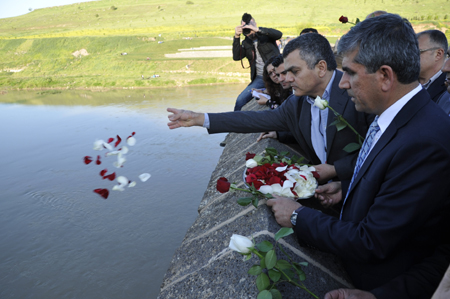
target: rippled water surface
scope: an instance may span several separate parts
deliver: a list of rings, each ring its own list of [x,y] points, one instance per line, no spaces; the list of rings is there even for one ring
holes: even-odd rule
[[[149,90],[126,90],[106,92],[69,91],[53,94],[46,92],[10,92],[0,96],[0,129],[2,142],[0,148],[0,298],[156,298],[164,275],[174,252],[197,215],[197,208],[222,150],[219,144],[226,134],[208,135],[204,128],[169,130],[166,125],[167,117],[166,107],[177,107],[201,111],[231,111],[236,97],[243,88],[242,84],[221,86]],[[137,144],[131,147],[124,168],[118,169],[112,165],[114,157],[102,157],[102,165],[83,164],[83,157],[106,153],[93,150],[93,141],[117,136],[126,137],[134,130]],[[123,192],[112,191],[106,201],[92,191],[97,188],[111,188],[115,183],[102,179],[99,173],[104,168],[135,181],[142,172],[149,172],[152,176],[149,180]]]

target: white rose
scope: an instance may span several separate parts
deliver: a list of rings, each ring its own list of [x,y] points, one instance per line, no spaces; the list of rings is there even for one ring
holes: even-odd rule
[[[328,102],[326,100],[322,100],[320,96],[317,96],[314,102],[314,106],[318,107],[319,109],[323,110],[329,106]]]
[[[248,238],[244,236],[233,234],[231,237],[230,241],[229,248],[240,253],[246,254],[250,252],[250,248],[254,247],[254,243]]]
[[[248,168],[252,168],[257,166],[258,165],[256,161],[254,159],[250,159],[246,161],[246,167]]]

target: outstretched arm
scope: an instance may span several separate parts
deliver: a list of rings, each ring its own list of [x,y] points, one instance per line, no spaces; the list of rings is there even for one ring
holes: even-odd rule
[[[199,113],[187,110],[183,110],[174,108],[167,108],[167,111],[171,113],[168,117],[170,121],[167,126],[171,129],[174,129],[182,127],[203,126],[205,118],[203,113]]]

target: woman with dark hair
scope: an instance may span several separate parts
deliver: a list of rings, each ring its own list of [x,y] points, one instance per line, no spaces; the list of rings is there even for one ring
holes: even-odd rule
[[[275,72],[275,68],[272,64],[276,56],[269,58],[266,62],[264,66],[263,73],[263,79],[265,86],[265,90],[261,91],[262,90],[255,90],[267,94],[271,97],[269,100],[262,96],[257,100],[260,105],[266,105],[273,109],[279,106],[288,96],[292,94],[292,89],[284,90],[278,81],[278,78]]]

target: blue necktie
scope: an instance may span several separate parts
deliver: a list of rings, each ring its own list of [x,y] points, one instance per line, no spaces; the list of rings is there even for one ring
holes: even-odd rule
[[[378,121],[378,117],[377,115],[369,128],[369,129],[365,139],[358,156],[353,175],[342,207],[340,215],[340,219],[342,219],[342,213],[351,188],[354,180],[357,176],[366,158],[369,153],[373,143],[375,135],[377,134],[380,129],[377,122]]]

